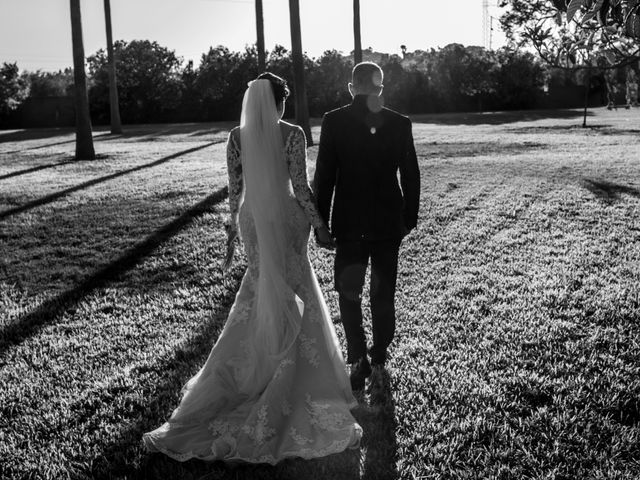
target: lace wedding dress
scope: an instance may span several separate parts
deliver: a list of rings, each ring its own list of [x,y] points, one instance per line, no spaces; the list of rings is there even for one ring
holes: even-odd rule
[[[251,314],[255,304],[256,287],[260,271],[259,244],[251,208],[241,200],[243,192],[243,168],[238,135],[231,134],[227,146],[227,157],[229,176],[229,199],[232,218],[238,218],[243,243],[248,259],[248,267],[224,328],[204,366],[184,387],[182,401],[166,424],[142,437],[148,449],[161,452],[180,461],[192,459],[258,462],[274,464],[287,457],[313,458],[339,452],[359,444],[363,432],[349,410],[357,404],[353,396],[337,338],[323,297],[307,254],[310,226],[319,227],[323,224],[317,211],[307,179],[305,137],[301,129],[293,128],[284,142],[284,152],[290,180],[286,202],[285,222],[286,282],[295,294],[300,312],[299,324],[274,364],[253,351],[261,342],[260,333]]]

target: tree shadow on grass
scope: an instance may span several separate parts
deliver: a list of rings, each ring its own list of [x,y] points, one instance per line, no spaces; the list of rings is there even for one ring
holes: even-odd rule
[[[160,140],[172,135],[182,135],[188,137],[195,137],[214,136],[220,133],[230,131],[238,122],[218,122],[214,124],[193,123],[183,124],[146,124],[126,126],[122,134],[113,134],[106,130],[94,129],[93,138],[95,142],[125,141],[130,140],[138,142]],[[31,129],[6,132],[0,131],[0,144],[42,140],[75,134],[75,129],[63,128],[65,129]],[[8,155],[74,143],[76,138],[37,145],[29,147],[19,148],[9,151],[0,151],[0,154]]]
[[[121,177],[125,175],[157,166],[179,157],[201,150],[222,142],[222,140],[207,143],[203,145],[178,152],[159,159],[153,162],[128,169],[87,181],[72,187],[48,195],[19,206],[0,212],[0,221],[9,217],[52,202],[72,193],[76,192],[95,185]]]
[[[67,160],[65,161],[59,162],[51,164],[42,165],[9,173],[4,175],[0,175],[0,180],[3,180],[20,176],[38,171],[39,171],[69,164],[75,162],[75,160]]]
[[[142,124],[123,126],[123,134],[118,134],[118,137],[123,138],[148,137],[159,137],[169,135],[176,135],[199,136],[210,134],[215,134],[229,130],[239,122],[229,122],[203,123],[189,123],[167,124]]]
[[[522,142],[524,143],[512,142],[508,143],[502,142],[442,142],[434,141],[417,145],[416,149],[419,157],[440,158],[451,158],[502,155],[512,155],[537,151],[548,148],[549,145],[535,142]]]
[[[411,119],[416,123],[434,124],[441,125],[502,125],[511,123],[549,119],[569,119],[578,118],[583,116],[583,111],[578,109],[559,109],[555,110],[506,111],[496,112],[488,112],[480,113],[476,112],[460,113],[427,114],[425,115],[411,115]],[[594,115],[590,111],[588,115]]]
[[[203,135],[209,133],[214,134],[229,130],[239,122],[217,122],[215,123],[191,123],[169,124],[140,124],[124,125],[122,134],[111,134],[107,126],[93,128],[94,139],[108,140],[114,138],[123,138],[146,137],[152,135],[157,136],[177,134],[192,135]],[[72,127],[66,128],[41,128],[0,131],[0,144],[4,143],[46,139],[67,135],[73,135],[76,130]],[[48,146],[64,143],[75,142],[75,138],[67,141],[52,144]],[[45,146],[33,147],[41,148]]]
[[[627,185],[619,184],[603,180],[583,178],[581,184],[584,188],[588,190],[597,198],[607,203],[611,203],[620,199],[622,194],[626,194],[640,199],[640,190],[636,188]]]
[[[638,136],[640,133],[640,129],[624,129],[618,128],[612,125],[604,124],[595,124],[584,127],[581,125],[556,125],[528,126],[508,129],[509,133],[526,134],[565,134],[569,132],[591,133],[606,136]]]
[[[73,134],[76,130],[72,127],[65,127],[61,128],[43,128],[23,129],[4,131],[0,131],[0,144],[3,143],[22,141],[45,139],[51,138],[59,136]]]
[[[225,127],[210,128],[199,130],[189,134],[189,137],[198,137],[213,134],[217,134],[223,132],[230,131],[233,127],[237,125],[237,123],[229,123],[228,126],[225,122]]]
[[[4,152],[0,152],[4,154],[12,154],[19,153],[41,149],[66,144],[75,143],[76,139],[72,138],[73,139],[68,140],[40,145]],[[109,133],[102,133],[93,136],[94,141],[96,142],[102,139],[103,137],[112,135]]]
[[[223,187],[194,205],[177,218],[160,229],[124,253],[120,257],[97,271],[84,280],[81,284],[43,303],[35,310],[17,319],[0,330],[0,357],[12,346],[17,345],[37,332],[44,325],[53,323],[66,311],[75,305],[85,296],[96,289],[115,279],[120,275],[134,267],[166,241],[188,226],[198,217],[207,212],[226,198],[228,193],[227,187]]]

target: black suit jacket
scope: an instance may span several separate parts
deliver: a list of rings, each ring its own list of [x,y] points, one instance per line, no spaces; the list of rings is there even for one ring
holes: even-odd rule
[[[370,108],[371,104],[377,103],[377,97],[358,95],[350,105],[326,113],[323,118],[319,149],[313,183],[320,214],[328,225],[333,197],[333,211],[331,215],[331,231],[337,241],[367,240],[371,241],[401,238],[406,231],[414,228],[417,223],[420,189],[420,176],[409,118],[386,108]],[[400,171],[400,185],[397,179]]]

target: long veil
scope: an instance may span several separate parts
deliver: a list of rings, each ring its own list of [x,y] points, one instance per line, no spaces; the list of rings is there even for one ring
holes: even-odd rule
[[[279,362],[293,344],[299,333],[304,305],[286,281],[287,269],[287,210],[288,192],[290,188],[289,177],[284,154],[284,145],[276,106],[271,85],[268,80],[253,80],[244,95],[240,126],[241,146],[241,158],[245,182],[245,192],[244,201],[254,220],[258,244],[259,260],[259,272],[256,289],[256,296],[249,321],[255,326],[256,334],[248,350],[240,389],[250,395],[260,392],[270,379]]]

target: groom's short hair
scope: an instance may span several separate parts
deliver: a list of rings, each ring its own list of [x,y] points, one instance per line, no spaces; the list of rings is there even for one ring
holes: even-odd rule
[[[352,71],[352,84],[361,90],[368,91],[377,91],[382,87],[383,73],[382,69],[376,63],[367,61],[366,62],[362,62],[355,65]]]

